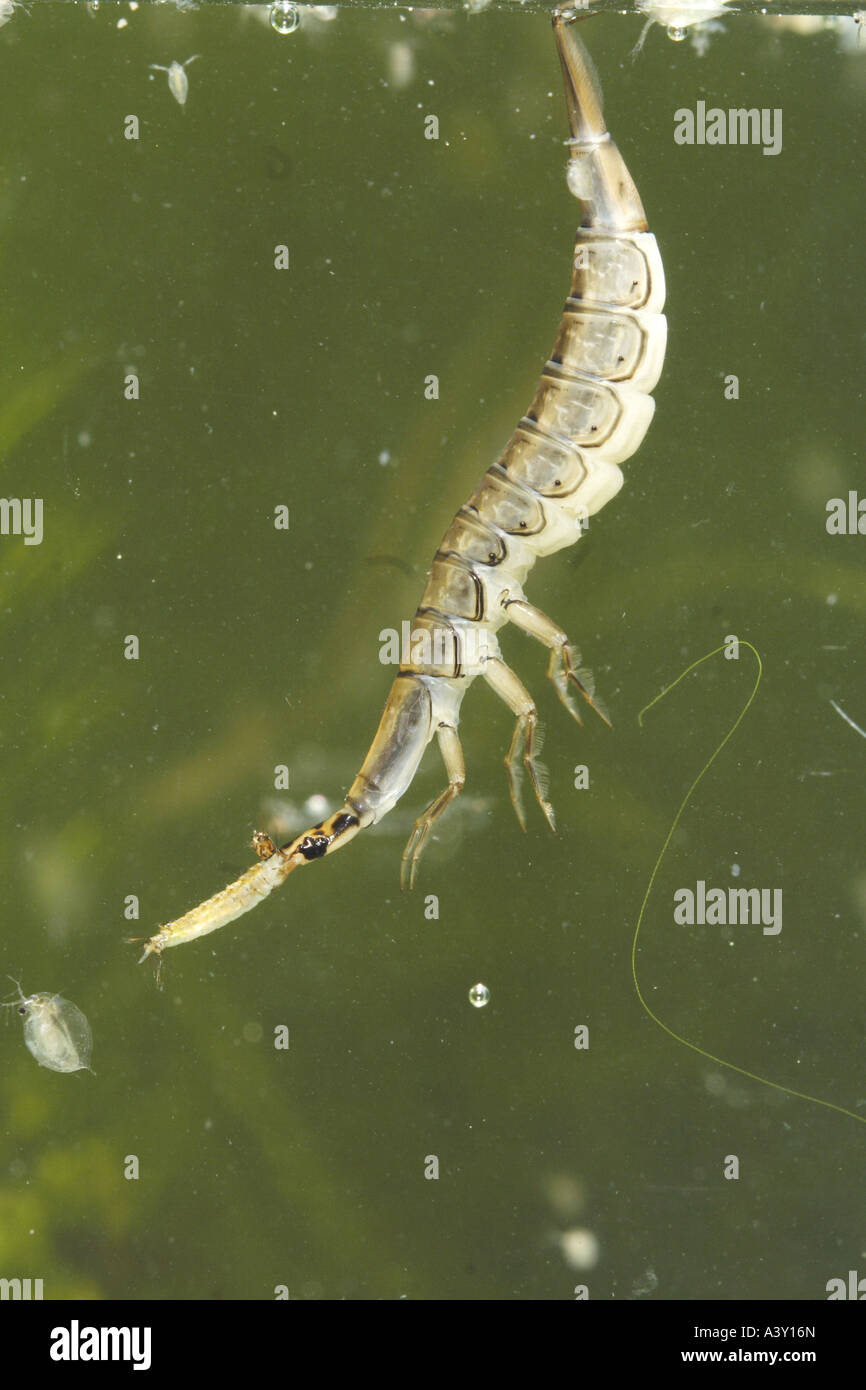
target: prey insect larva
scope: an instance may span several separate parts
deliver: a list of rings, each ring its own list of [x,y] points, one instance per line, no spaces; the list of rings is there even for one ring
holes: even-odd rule
[[[413,624],[409,656],[397,673],[371,747],[340,809],[279,849],[262,833],[253,841],[259,861],[227,888],[159,931],[145,943],[141,959],[212,932],[250,910],[300,866],[330,854],[386,815],[410,786],[428,744],[435,736],[448,778],[444,788],[417,820],[403,855],[402,882],[410,888],[431,829],[465,785],[465,765],[458,729],[462,699],[473,680],[480,675],[513,713],[515,726],[506,761],[511,798],[520,823],[526,826],[520,787],[524,774],[550,827],[555,821],[539,759],[538,715],[534,699],[502,657],[496,632],[509,622],[549,650],[548,676],[565,708],[580,722],[576,694],[601,714],[590,673],[563,629],[529,601],[522,587],[536,560],[577,542],[587,521],[618,492],[624,480],[619,466],[639,448],[654,413],[651,392],[661,374],[666,342],[664,275],[659,251],[631,176],[604,123],[600,93],[588,55],[576,32],[577,12],[565,9],[553,13],[553,27],[563,75],[570,130],[567,184],[583,206],[573,258],[571,285],[554,347],[529,408],[503,451],[449,525],[434,559]]]

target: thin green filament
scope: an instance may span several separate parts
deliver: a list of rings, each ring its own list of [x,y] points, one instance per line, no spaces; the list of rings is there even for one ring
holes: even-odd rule
[[[756,697],[763,673],[763,666],[759,652],[750,642],[740,639],[740,646],[750,650],[756,660],[756,677],[750,693],[737,717],[686,792],[677,810],[653,867],[643,898],[635,926],[631,956],[632,976],[638,999],[650,1019],[669,1036],[679,1043],[712,1062],[762,1085],[840,1113],[860,1123],[866,1123],[866,1117],[835,1103],[795,1089],[760,1075],[716,1055],[677,1033],[654,1012],[645,999],[640,987],[637,971],[637,950],[640,931],[655,881],[672,839],[697,787],[735,733]],[[728,644],[723,644],[694,662],[640,711],[638,718],[639,727],[643,727],[644,715],[699,666],[727,649]]]

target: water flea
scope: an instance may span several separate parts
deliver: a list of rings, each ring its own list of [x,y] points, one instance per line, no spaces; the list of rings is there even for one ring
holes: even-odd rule
[[[187,59],[183,64],[173,60],[168,67],[156,64],[150,64],[151,69],[167,72],[168,77],[168,84],[170,92],[181,106],[185,105],[188,96],[189,84],[185,68],[201,55],[196,54]]]
[[[72,1072],[85,1069],[89,1071],[92,1048],[92,1034],[86,1017],[74,1004],[58,995],[42,992],[25,996],[18,981],[13,979],[18,991],[18,1000],[2,1007],[14,1008],[23,1019],[24,1039],[27,1048],[40,1065],[57,1072]]]

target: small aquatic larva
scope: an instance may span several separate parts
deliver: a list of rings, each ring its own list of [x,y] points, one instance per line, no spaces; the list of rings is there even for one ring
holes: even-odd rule
[[[25,997],[18,981],[12,980],[18,989],[19,1001],[2,1007],[16,1009],[24,1020],[24,1040],[28,1049],[40,1065],[57,1072],[72,1072],[84,1069],[89,1070],[92,1047],[92,1034],[86,1017],[74,1004],[58,995],[41,992]]]
[[[652,391],[662,372],[666,340],[664,273],[659,250],[631,176],[606,126],[594,66],[575,29],[582,14],[575,8],[553,10],[553,30],[563,75],[570,133],[567,187],[584,204],[571,261],[572,279],[555,344],[525,416],[466,504],[457,511],[436,552],[414,620],[403,629],[409,637],[374,739],[342,806],[280,848],[263,832],[254,839],[258,862],[220,892],[157,931],[144,944],[141,960],[215,931],[253,909],[297,868],[335,852],[388,814],[411,786],[429,744],[436,740],[447,783],[416,820],[402,858],[401,884],[411,889],[423,851],[443,815],[465,788],[466,768],[458,727],[462,702],[471,684],[480,676],[510,711],[515,725],[506,761],[511,800],[519,823],[526,829],[521,793],[524,774],[550,830],[556,827],[540,752],[539,712],[534,699],[501,654],[497,633],[509,624],[548,649],[548,678],[569,715],[581,723],[577,694],[605,720],[579,651],[559,625],[529,601],[522,586],[536,561],[578,542],[590,518],[617,494],[625,479],[619,466],[638,450],[654,414]]]
[[[192,62],[202,55],[193,55],[182,64],[173,60],[168,68],[162,65],[150,64],[151,69],[167,72],[169,90],[181,106],[185,105],[187,99],[189,86],[188,79],[185,69]]]

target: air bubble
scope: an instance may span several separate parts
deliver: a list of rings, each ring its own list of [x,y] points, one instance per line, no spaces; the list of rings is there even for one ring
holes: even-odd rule
[[[282,35],[292,33],[298,28],[301,19],[299,7],[290,0],[278,0],[270,6],[269,19],[271,27],[278,33]]]
[[[468,995],[469,1001],[475,1008],[482,1008],[488,1004],[490,997],[490,992],[486,985],[482,983],[478,983],[470,988]]]

